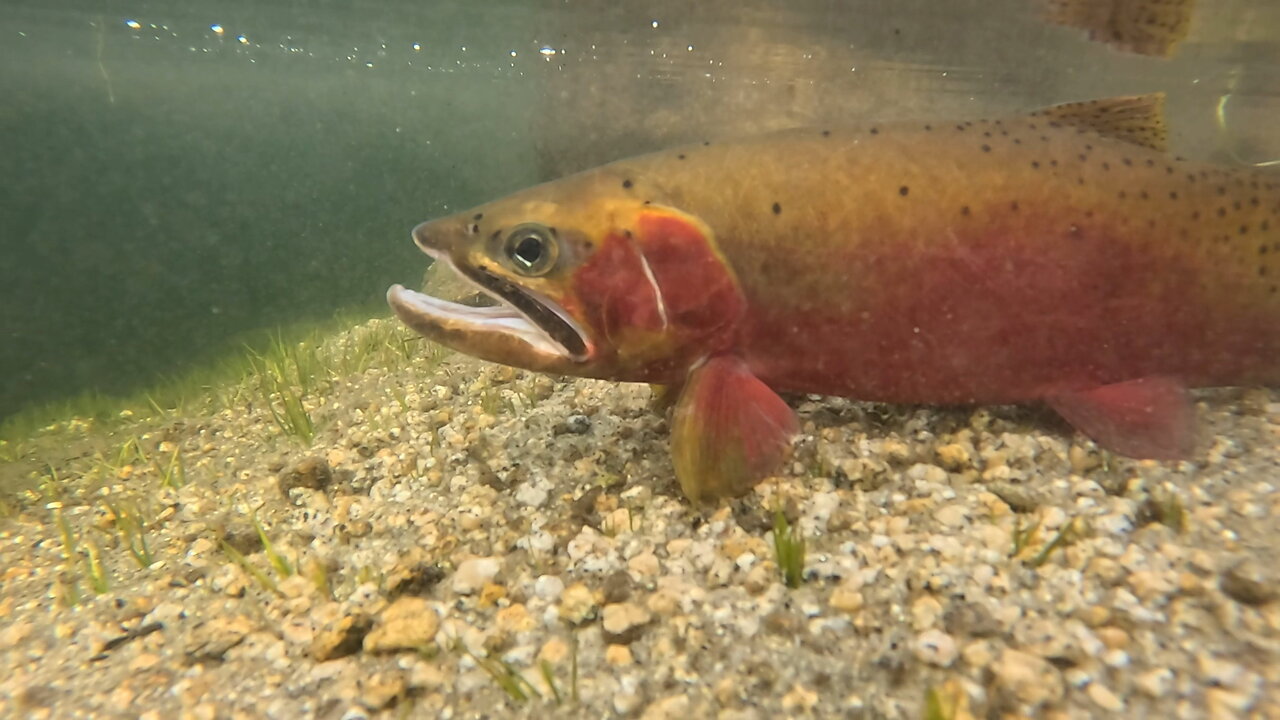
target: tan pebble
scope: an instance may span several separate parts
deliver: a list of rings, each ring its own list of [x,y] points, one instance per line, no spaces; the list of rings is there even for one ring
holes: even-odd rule
[[[439,617],[426,599],[415,597],[401,597],[384,610],[378,619],[378,623],[364,639],[363,645],[365,650],[369,652],[392,651],[406,649],[417,649],[432,643],[439,626]]]
[[[832,592],[829,600],[829,604],[832,609],[837,611],[849,613],[855,613],[862,609],[864,602],[864,598],[860,590],[849,588],[847,585],[843,584],[836,587]]]
[[[1104,607],[1094,605],[1083,609],[1078,614],[1079,619],[1086,625],[1090,627],[1099,627],[1105,625],[1112,619],[1110,610]]]
[[[997,683],[1013,694],[1019,701],[1032,705],[1059,702],[1064,695],[1064,687],[1062,677],[1058,670],[1045,660],[1034,655],[1009,648],[1005,648],[991,667]]]
[[[968,510],[964,505],[956,504],[952,504],[939,509],[934,516],[937,521],[946,526],[952,528],[961,528],[967,523],[968,517]]]
[[[497,611],[496,619],[499,629],[509,633],[525,632],[533,629],[536,623],[523,604],[515,604]]]
[[[498,601],[506,597],[507,593],[507,589],[502,585],[490,582],[485,584],[481,591],[478,600],[478,606],[482,608],[492,607],[498,603]]]
[[[757,595],[765,591],[777,581],[778,567],[771,561],[764,561],[757,564],[749,570],[743,582],[743,586],[751,595]]]
[[[1140,674],[1135,678],[1134,683],[1140,692],[1152,698],[1161,698],[1167,695],[1173,688],[1174,675],[1169,668],[1156,668]]]
[[[717,682],[713,690],[716,699],[720,706],[726,708],[731,707],[737,704],[740,698],[740,682],[737,678],[731,677],[725,677]]]
[[[958,443],[951,443],[937,448],[936,452],[939,462],[943,467],[953,471],[968,469],[972,467],[972,457],[965,445]]]
[[[162,660],[159,656],[153,653],[141,653],[129,663],[128,667],[131,672],[136,672],[148,669],[156,666]]]
[[[1095,681],[1088,686],[1086,693],[1090,699],[1099,707],[1106,711],[1114,713],[1122,711],[1125,706],[1123,702],[1115,693],[1105,686],[1100,683]]]
[[[653,577],[658,575],[660,571],[660,564],[658,558],[651,552],[644,552],[632,558],[628,561],[628,569],[632,572],[643,577]]]
[[[667,588],[663,588],[650,595],[646,602],[646,606],[653,614],[664,616],[672,616],[679,610],[680,604],[680,596],[674,591]]]
[[[782,709],[790,714],[799,712],[806,713],[811,712],[818,702],[819,697],[817,692],[808,689],[797,683],[792,688],[782,699]]]
[[[1177,584],[1179,593],[1186,595],[1198,595],[1204,592],[1204,583],[1198,576],[1191,572],[1184,571],[1178,574]]]
[[[936,626],[943,611],[941,603],[931,595],[923,595],[912,603],[911,612],[913,627],[917,632]]]
[[[570,648],[568,644],[559,638],[552,638],[545,643],[539,651],[538,656],[539,661],[544,661],[554,665],[563,662],[570,654]]]
[[[1130,638],[1127,632],[1120,628],[1112,626],[1106,626],[1096,629],[1095,633],[1103,644],[1110,649],[1118,649],[1122,650],[1127,648],[1130,642]]]
[[[686,720],[690,711],[690,700],[684,693],[677,693],[657,700],[646,707],[642,715],[642,720]]]
[[[408,683],[411,688],[420,690],[424,689],[435,690],[447,687],[451,679],[436,662],[416,661],[410,669]]]
[[[626,645],[616,644],[611,644],[606,648],[605,655],[605,660],[610,666],[617,667],[623,667],[630,666],[633,662],[633,657],[631,651]]]
[[[582,583],[575,583],[564,590],[561,595],[558,613],[561,619],[574,624],[578,624],[594,617],[597,607],[595,598],[591,591]]]
[[[363,613],[343,616],[327,621],[314,632],[310,649],[312,657],[318,661],[323,662],[351,655],[362,649],[364,639],[373,625],[373,619]]]
[[[408,686],[406,679],[403,673],[396,671],[385,671],[376,673],[360,681],[361,703],[375,710],[384,708],[406,693]]]
[[[136,696],[136,692],[126,683],[115,688],[111,693],[110,697],[113,705],[121,710],[128,710],[132,705]]]
[[[1243,717],[1252,707],[1256,702],[1254,694],[1220,687],[1212,687],[1205,690],[1205,705],[1208,711],[1208,717],[1212,720],[1232,720]]]
[[[931,497],[924,497],[920,498],[912,498],[894,507],[894,511],[900,513],[908,515],[924,513],[930,511],[936,503]]]
[[[635,604],[627,602],[611,604],[604,607],[602,627],[607,641],[614,643],[626,644],[633,641],[638,637],[644,626],[652,620],[652,616],[648,610]]]
[[[987,640],[977,640],[966,645],[961,652],[961,656],[966,664],[977,669],[985,668],[991,664],[995,657],[995,651],[992,643]]]

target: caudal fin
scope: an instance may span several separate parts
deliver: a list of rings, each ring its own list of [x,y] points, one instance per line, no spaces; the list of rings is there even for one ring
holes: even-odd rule
[[[1196,0],[1047,0],[1045,16],[1049,22],[1085,30],[1091,40],[1102,42],[1124,51],[1161,57],[1169,57],[1175,52],[1177,44],[1187,36]]]

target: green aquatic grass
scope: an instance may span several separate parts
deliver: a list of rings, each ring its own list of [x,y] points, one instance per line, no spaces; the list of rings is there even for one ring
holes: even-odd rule
[[[796,589],[803,583],[806,549],[805,541],[796,528],[790,525],[781,509],[777,509],[774,514],[773,539],[775,558],[785,585],[789,588]]]

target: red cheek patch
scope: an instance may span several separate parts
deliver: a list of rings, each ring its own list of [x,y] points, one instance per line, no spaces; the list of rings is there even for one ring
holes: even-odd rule
[[[654,208],[640,213],[634,230],[613,232],[575,274],[575,289],[587,320],[607,338],[617,338],[624,329],[663,332],[688,338],[710,336],[735,324],[746,306],[732,274],[713,250],[708,237],[698,223],[673,211]]]
[[[683,330],[699,334],[711,332],[735,323],[744,310],[745,302],[731,273],[712,248],[709,239],[699,226],[687,219],[660,209],[653,209],[640,214],[639,235],[645,257],[660,289],[669,321]]]

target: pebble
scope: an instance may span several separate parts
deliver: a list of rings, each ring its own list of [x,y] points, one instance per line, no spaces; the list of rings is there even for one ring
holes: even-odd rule
[[[351,655],[361,650],[365,636],[373,626],[373,619],[367,615],[361,614],[343,615],[335,620],[324,624],[314,632],[310,649],[311,655],[318,661],[323,662]]]
[[[1173,689],[1174,675],[1169,668],[1154,668],[1138,675],[1134,680],[1134,684],[1140,692],[1152,698],[1163,698]]]
[[[573,624],[580,624],[594,617],[598,607],[593,593],[583,583],[575,583],[564,590],[560,597],[559,616],[564,620]]]
[[[564,582],[559,576],[551,575],[541,575],[536,580],[534,584],[534,591],[537,597],[550,602],[554,602],[559,599],[565,588]]]
[[[452,580],[452,588],[457,594],[468,595],[473,594],[480,590],[497,576],[501,566],[499,559],[491,557],[479,557],[466,559],[457,567]]]
[[[1092,702],[1102,709],[1108,712],[1115,713],[1123,711],[1125,707],[1124,703],[1115,693],[1105,686],[1097,682],[1092,682],[1087,686],[1086,693]]]
[[[604,606],[602,624],[606,640],[611,643],[624,645],[633,642],[653,617],[647,609],[633,603],[626,602],[611,604]]]
[[[959,652],[955,640],[949,635],[939,630],[933,629],[924,632],[917,636],[914,649],[916,657],[923,662],[939,667],[950,667],[954,662]]]
[[[1042,658],[1031,654],[1010,648],[1005,648],[991,668],[998,684],[1007,690],[1022,703],[1033,706],[1037,706],[1060,701],[1065,691],[1062,677],[1058,670]]]
[[[432,643],[439,627],[439,618],[430,602],[423,598],[406,596],[398,599],[382,612],[373,628],[365,637],[363,643],[364,650],[368,652],[382,652],[412,649],[420,649]]]

